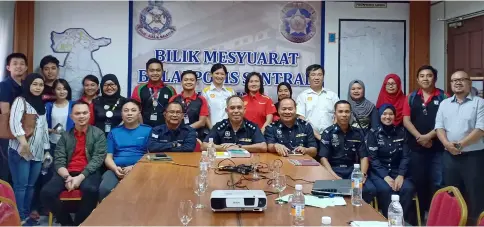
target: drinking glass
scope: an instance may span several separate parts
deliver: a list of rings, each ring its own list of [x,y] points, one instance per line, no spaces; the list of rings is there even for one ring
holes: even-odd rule
[[[204,193],[206,190],[208,186],[207,178],[203,176],[200,175],[195,178],[194,193],[198,196],[197,201],[197,203],[195,207],[197,209],[201,209],[205,207],[202,203],[201,205],[201,197]]]
[[[183,226],[187,226],[188,224],[192,219],[193,208],[193,204],[191,200],[181,200],[180,203],[178,210],[178,215],[180,220],[183,225]]]
[[[286,186],[286,176],[284,175],[279,175],[276,179],[275,177],[274,187],[278,193],[278,198],[281,198],[282,192],[285,190]],[[277,200],[276,203],[279,204],[283,204],[285,203],[281,200]]]
[[[255,179],[259,179],[259,175],[257,173],[257,167],[259,163],[260,159],[260,156],[257,154],[252,154],[251,159],[250,159],[253,171],[253,173],[252,178]]]

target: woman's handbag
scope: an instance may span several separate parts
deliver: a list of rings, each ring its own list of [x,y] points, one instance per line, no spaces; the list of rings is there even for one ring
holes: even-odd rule
[[[20,97],[19,98],[23,100],[24,108],[22,119],[21,121],[23,130],[24,130],[26,139],[30,138],[33,135],[35,128],[38,115],[36,114],[28,114],[26,113],[27,107],[26,101],[24,98]],[[0,114],[0,138],[5,139],[16,139],[16,137],[12,134],[9,123],[10,117],[11,112],[4,114]]]

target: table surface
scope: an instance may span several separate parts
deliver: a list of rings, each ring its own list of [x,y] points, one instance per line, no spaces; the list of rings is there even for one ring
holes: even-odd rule
[[[143,158],[106,198],[95,209],[82,225],[89,226],[129,225],[134,226],[181,226],[178,216],[179,201],[189,199],[196,205],[197,197],[194,192],[194,181],[199,172],[198,165],[201,153],[166,153],[173,158],[173,162],[150,161]],[[268,206],[264,212],[213,212],[210,207],[209,198],[212,190],[221,189],[232,189],[234,183],[240,180],[242,175],[238,174],[223,174],[219,175],[211,171],[208,177],[209,183],[208,188],[201,200],[206,207],[200,210],[194,208],[193,217],[189,225],[218,226],[265,226],[269,225],[290,226],[289,204],[280,205],[275,203],[276,194],[268,195]],[[323,208],[305,207],[305,226],[321,226],[321,216],[331,216],[333,226],[345,226],[351,221],[385,221],[384,217],[367,204],[359,207],[352,206],[349,197],[346,201],[348,205]],[[305,182],[326,179],[334,179],[323,166],[295,166],[286,159],[294,159],[311,158],[307,156],[280,157],[274,154],[266,153],[260,155],[261,167],[266,167],[266,163],[272,163],[279,158],[282,162],[281,174],[288,176],[286,189],[283,194],[293,194],[295,184],[302,184],[305,193],[310,193],[313,184]],[[253,181],[243,180],[237,189],[244,190],[243,188],[264,190],[274,192],[273,188],[268,185],[266,180]],[[235,158],[231,160],[238,164],[250,164],[250,158]],[[231,165],[230,161],[226,160],[220,165]],[[270,174],[262,173],[261,174],[270,178]],[[252,176],[246,174],[246,179]],[[268,171],[267,167],[261,171]],[[297,180],[290,180],[289,177]]]

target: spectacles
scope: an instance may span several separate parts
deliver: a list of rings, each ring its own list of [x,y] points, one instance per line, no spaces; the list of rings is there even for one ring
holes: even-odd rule
[[[173,115],[181,115],[184,113],[180,111],[167,111],[168,114]]]
[[[463,83],[465,81],[471,80],[468,78],[460,78],[458,79],[451,79],[451,83],[457,83],[455,82]]]
[[[386,83],[386,86],[390,87],[398,85],[395,83]]]
[[[110,84],[106,83],[102,86],[107,87],[111,87],[112,88],[117,86],[117,85],[113,83],[108,83]]]

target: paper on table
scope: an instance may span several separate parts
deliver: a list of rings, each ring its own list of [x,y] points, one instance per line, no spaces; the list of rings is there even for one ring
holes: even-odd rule
[[[388,227],[388,222],[376,221],[352,221],[351,224],[351,226],[356,227]]]
[[[325,198],[319,198],[315,196],[309,195],[305,195],[305,205],[323,208],[334,206],[342,206],[346,205],[346,203],[343,197]],[[275,199],[277,200],[281,200],[288,203],[289,197],[293,194],[289,194],[282,197]]]
[[[230,158],[231,157],[229,152],[216,152],[216,157],[217,159],[221,159]]]

